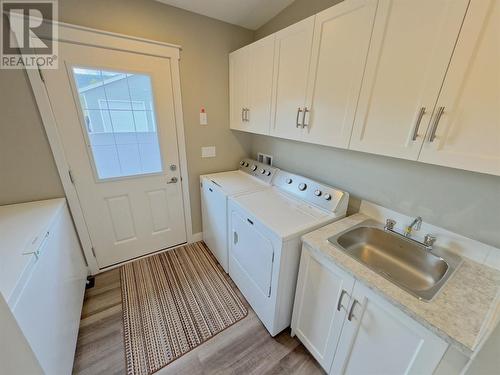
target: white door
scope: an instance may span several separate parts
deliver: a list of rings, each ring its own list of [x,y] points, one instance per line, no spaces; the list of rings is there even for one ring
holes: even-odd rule
[[[60,42],[59,70],[46,70],[45,82],[65,152],[72,174],[80,203],[99,267],[105,267],[149,253],[186,242],[186,231],[179,168],[179,161],[171,73],[171,63],[169,59],[122,51]]]
[[[227,196],[215,183],[203,177],[201,189],[202,212],[203,230],[203,240],[226,272],[228,272],[228,248],[227,225]]]
[[[420,161],[480,172],[500,175],[500,2],[496,0],[489,1],[485,0],[471,2],[438,102],[436,108],[443,108],[440,118],[435,114],[430,130],[419,157]]]
[[[248,60],[249,64],[248,69],[248,97],[247,130],[254,133],[265,134],[269,134],[271,117],[271,103],[273,84],[274,52],[275,36],[274,34],[256,42],[249,46]]]
[[[276,52],[275,65],[274,69],[277,76],[276,80],[274,112],[274,123],[271,129],[271,135],[284,138],[295,139],[300,139],[301,135],[301,125],[304,115],[304,109],[306,98],[308,74],[310,61],[312,41],[314,28],[314,16],[312,16],[276,33]]]
[[[313,356],[326,371],[330,369],[346,315],[354,285],[354,279],[346,273],[336,268],[324,266],[310,252],[307,248],[303,248],[301,258],[292,321],[292,330]]]
[[[230,90],[230,128],[237,130],[246,130],[247,126],[247,116],[248,96],[247,92],[248,88],[248,48],[246,47],[233,52],[229,56],[229,68]]]
[[[378,8],[354,126],[349,149],[415,160],[417,159],[452,53],[468,4],[469,0],[380,0]]]
[[[316,15],[313,46],[306,107],[310,109],[309,118],[304,129],[303,140],[308,142],[343,148],[348,148],[350,138],[369,45],[378,0],[347,0]]]
[[[334,359],[330,374],[358,375],[362,374],[371,375],[432,374],[439,363],[449,345],[444,341],[406,315],[397,308],[391,305],[361,283],[357,282],[354,287],[351,302]]]

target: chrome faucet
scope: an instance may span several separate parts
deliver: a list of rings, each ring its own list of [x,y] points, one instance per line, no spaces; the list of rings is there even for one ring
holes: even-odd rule
[[[422,217],[418,216],[419,217],[416,217],[410,225],[405,228],[404,235],[407,237],[411,237],[412,232],[420,230],[422,222]]]

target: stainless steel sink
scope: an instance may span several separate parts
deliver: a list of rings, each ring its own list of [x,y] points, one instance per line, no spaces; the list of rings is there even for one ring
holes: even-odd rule
[[[358,261],[421,300],[428,301],[432,300],[463,260],[458,256],[443,249],[434,247],[432,251],[413,240],[386,230],[379,224],[372,220],[368,220],[344,232],[329,238],[330,242]]]

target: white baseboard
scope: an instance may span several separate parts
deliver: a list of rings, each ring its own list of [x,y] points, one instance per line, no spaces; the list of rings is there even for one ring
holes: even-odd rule
[[[197,232],[199,233],[193,233],[190,238],[189,240],[189,244],[190,243],[198,242],[203,240],[203,233],[201,232]]]

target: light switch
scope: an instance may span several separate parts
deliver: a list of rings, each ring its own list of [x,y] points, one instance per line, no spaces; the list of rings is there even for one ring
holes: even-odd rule
[[[216,155],[216,147],[214,146],[205,146],[207,147],[202,147],[201,150],[202,158],[208,158],[215,157]]]

